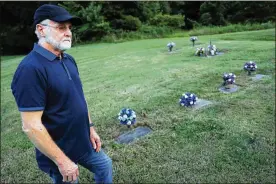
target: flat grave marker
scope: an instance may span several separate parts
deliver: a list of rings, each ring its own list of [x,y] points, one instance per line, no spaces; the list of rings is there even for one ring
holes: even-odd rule
[[[152,132],[152,130],[148,127],[138,127],[130,131],[126,132],[119,136],[116,140],[117,143],[122,144],[129,144],[142,137]]]

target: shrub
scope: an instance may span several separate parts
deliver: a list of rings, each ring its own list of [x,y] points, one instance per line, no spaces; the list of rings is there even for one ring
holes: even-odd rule
[[[124,16],[120,19],[114,19],[111,23],[112,28],[117,29],[121,29],[131,31],[136,31],[140,29],[142,25],[141,21],[136,17],[134,17],[130,15],[126,16]]]
[[[230,24],[226,26],[202,26],[192,30],[189,33],[190,36],[195,35],[209,35],[226,33],[235,32],[248,31],[255,30],[259,30],[266,29],[275,28],[275,23],[273,22],[268,22],[266,23],[258,24],[260,23],[249,24],[251,23],[245,24]]]
[[[129,16],[123,16],[124,23],[123,25],[123,29],[127,30],[136,31],[140,29],[142,25],[141,20],[140,22],[139,18],[131,16],[132,15],[127,15]]]
[[[176,28],[182,28],[184,25],[184,17],[181,15],[167,15],[167,14],[165,15],[159,14],[157,15],[151,19],[150,20],[150,24],[156,26],[168,26]]]

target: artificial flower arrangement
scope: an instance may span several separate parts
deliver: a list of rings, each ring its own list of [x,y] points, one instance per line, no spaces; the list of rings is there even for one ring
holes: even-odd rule
[[[257,67],[256,63],[252,61],[248,61],[250,62],[246,62],[244,65],[244,71],[245,69],[248,73],[248,75],[251,75],[251,71],[252,72],[256,71]]]
[[[176,45],[174,42],[169,42],[167,45],[167,48],[168,46],[169,50],[167,50],[171,52],[173,47]]]
[[[192,93],[186,92],[188,93],[183,93],[180,99],[179,98],[179,102],[180,106],[184,106],[189,107],[195,105],[198,99],[196,95]]]
[[[205,50],[204,48],[197,48],[196,52],[195,53],[196,56],[203,56],[205,53],[206,55]]]
[[[124,108],[119,112],[118,116],[118,120],[119,119],[121,124],[129,126],[127,127],[130,128],[130,126],[135,124],[136,122],[136,115],[135,111],[131,110],[133,109],[128,108]]]
[[[193,47],[195,42],[196,41],[199,39],[195,36],[192,36],[191,38],[190,36],[190,41],[194,42],[193,43]]]
[[[207,50],[208,54],[213,56],[217,54],[217,50],[216,45],[208,45],[208,46]]]
[[[211,41],[210,39],[210,44],[208,46],[207,51],[208,55],[212,55],[212,56],[216,55],[218,51],[216,45],[212,45]]]
[[[226,72],[223,76],[223,80],[224,80],[223,86],[229,85],[230,84],[234,84],[235,82],[236,75],[232,73],[227,74]]]

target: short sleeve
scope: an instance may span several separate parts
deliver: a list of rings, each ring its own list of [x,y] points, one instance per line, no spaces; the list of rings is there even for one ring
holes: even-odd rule
[[[23,112],[32,111],[39,111],[44,110],[46,102],[45,103],[46,97],[46,93],[47,85],[46,80],[42,73],[39,69],[34,66],[27,64],[28,65],[19,66],[14,75],[13,80],[11,86],[12,92],[16,101],[19,111]]]

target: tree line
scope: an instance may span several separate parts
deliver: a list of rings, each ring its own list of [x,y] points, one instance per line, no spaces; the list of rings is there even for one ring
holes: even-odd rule
[[[276,2],[272,1],[257,2],[239,1],[146,1],[70,1],[58,2],[54,1],[32,2],[21,2],[7,1],[5,2],[0,2],[1,26],[0,40],[1,42],[1,55],[25,54],[32,49],[33,43],[37,41],[36,35],[34,34],[33,17],[35,10],[43,4],[54,4],[62,6],[68,10],[72,14],[78,16],[82,19],[83,25],[74,28],[74,42],[79,43],[93,41],[99,41],[105,36],[114,34],[114,35],[126,32],[135,32],[148,29],[152,29],[155,27],[164,27],[172,30],[181,29],[191,30],[196,26],[205,26],[214,25],[221,26],[229,24],[242,23],[262,23],[270,21],[275,22],[275,16]]]

